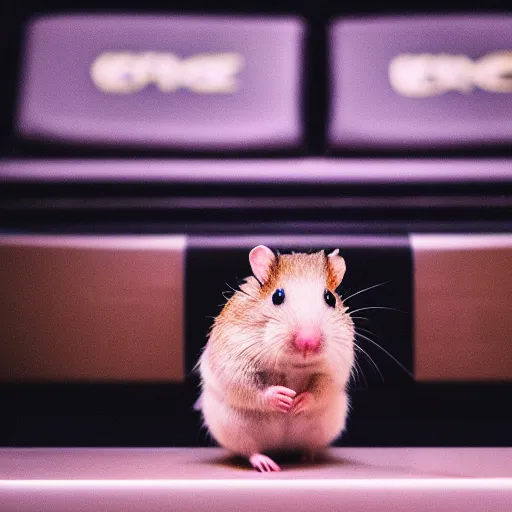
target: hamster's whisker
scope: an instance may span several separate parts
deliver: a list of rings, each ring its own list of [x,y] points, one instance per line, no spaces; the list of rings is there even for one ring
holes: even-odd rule
[[[343,339],[338,339],[337,338],[335,348],[334,346],[333,351],[338,352],[341,354],[345,354],[347,348],[351,348],[353,342],[352,338],[348,340],[341,338]]]
[[[231,288],[229,289],[236,293],[238,290],[234,288],[230,285],[228,284],[230,283],[225,282],[225,285],[229,287],[227,288]]]
[[[242,349],[242,351],[237,353],[236,356],[242,363],[245,368],[253,368],[258,366],[257,362],[261,363],[262,360],[270,361],[273,356],[272,352],[269,354],[266,347],[262,346],[260,342],[255,338],[250,344]],[[276,351],[278,356],[278,351]]]
[[[257,342],[255,342],[248,345],[244,347],[242,351],[237,353],[237,357],[247,357],[247,356],[251,358],[257,356],[261,353],[261,350]]]
[[[241,367],[249,374],[254,372],[258,369],[256,364],[254,363],[259,360],[258,359],[257,357],[254,357],[246,360],[241,363]]]
[[[370,363],[370,364],[375,370],[380,377],[383,383],[384,383],[384,377],[378,366],[370,355],[356,343],[355,344],[355,350],[362,354],[367,358]]]
[[[359,308],[357,309],[347,313],[350,316],[355,313],[367,310],[386,310],[400,312],[405,313],[405,312],[399,309],[395,308],[380,306],[371,306],[367,307]]]
[[[354,361],[354,363],[351,369],[351,378],[353,378],[355,382],[356,384],[359,377],[358,366],[356,361]]]
[[[258,349],[257,344],[256,342],[250,343],[250,339],[249,341],[250,344],[246,346],[239,352],[236,355],[237,358],[252,358],[258,355],[260,352]]]
[[[354,364],[352,368],[352,376],[354,377],[355,385],[357,385],[357,381],[361,376],[364,383],[365,387],[368,387],[368,383],[363,371],[361,367],[357,361],[354,361]]]
[[[388,281],[379,283],[353,293],[347,297],[342,297],[343,302],[345,302],[354,297],[360,294],[370,290],[387,284],[391,282],[390,280]]]
[[[246,353],[242,356],[239,356],[240,365],[248,367],[253,365],[258,356],[258,354],[250,353]]]
[[[376,342],[370,338],[360,333],[356,332],[355,335],[360,337],[368,341],[378,348],[394,361],[405,373],[413,379],[414,379],[414,377],[410,371],[399,361],[390,353],[380,345]]]
[[[371,335],[376,336],[378,336],[374,332],[368,329],[360,327],[356,327],[358,328],[356,330],[365,332]]]
[[[256,300],[255,298],[244,290],[240,288],[236,289],[230,285],[228,284],[230,283],[225,282],[226,286],[228,286],[232,292],[237,293],[235,292],[240,292],[244,294],[254,300]],[[224,295],[224,293],[228,293],[227,291],[223,293],[223,297]]]
[[[351,316],[352,320],[357,319],[368,321],[370,320],[366,317],[358,316]]]

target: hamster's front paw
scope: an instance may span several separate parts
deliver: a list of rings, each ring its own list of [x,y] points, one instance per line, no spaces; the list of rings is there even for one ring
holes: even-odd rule
[[[287,412],[291,410],[294,402],[293,400],[296,394],[294,390],[281,386],[270,386],[262,392],[264,404],[270,409],[276,411]]]
[[[292,412],[295,414],[300,414],[309,411],[314,404],[315,398],[311,392],[303,392],[298,395],[294,400]]]

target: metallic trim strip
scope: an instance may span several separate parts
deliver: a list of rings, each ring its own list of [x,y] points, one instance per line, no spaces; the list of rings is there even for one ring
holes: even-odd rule
[[[426,160],[396,159],[357,160],[328,158],[303,158],[305,159],[231,160],[214,159],[208,160],[103,160],[99,159],[85,161],[64,159],[40,160],[0,160],[0,182],[12,181],[19,182],[27,181],[48,182],[59,180],[76,182],[117,180],[126,181],[163,181],[167,183],[204,184],[217,183],[246,183],[297,184],[301,183],[322,184],[360,184],[383,183],[395,184],[440,183],[466,183],[470,182],[487,183],[491,181],[508,182],[512,181],[512,159],[453,160],[431,159]]]
[[[0,452],[0,459],[8,459],[7,479],[0,479],[0,504],[3,512],[26,511],[51,512],[100,510],[110,512],[122,510],[128,512],[144,510],[156,512],[174,510],[187,511],[239,511],[243,502],[245,512],[254,512],[267,509],[293,510],[297,512],[339,510],[341,502],[346,509],[356,512],[389,511],[404,512],[408,511],[427,512],[432,510],[434,502],[436,512],[468,511],[477,512],[509,512],[512,498],[511,449],[457,449],[413,448],[331,449],[329,461],[322,464],[289,467],[277,475],[258,475],[226,460],[224,451],[219,449],[160,449],[154,450],[39,450]],[[63,473],[61,478],[47,474]],[[5,476],[0,465],[0,478]]]
[[[189,248],[251,248],[261,244],[265,244],[273,248],[285,249],[328,248],[338,248],[342,250],[346,248],[391,247],[397,247],[406,246],[408,242],[406,237],[401,235],[382,236],[364,235],[359,236],[353,235],[281,235],[264,234],[260,235],[248,235],[238,236],[234,235],[216,236],[194,236],[189,238]]]

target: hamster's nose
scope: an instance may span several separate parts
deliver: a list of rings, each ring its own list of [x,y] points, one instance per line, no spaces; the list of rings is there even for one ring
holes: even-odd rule
[[[321,336],[319,331],[315,329],[309,329],[298,332],[294,339],[294,348],[299,351],[304,353],[305,356],[309,352],[314,353],[319,351],[321,342]]]

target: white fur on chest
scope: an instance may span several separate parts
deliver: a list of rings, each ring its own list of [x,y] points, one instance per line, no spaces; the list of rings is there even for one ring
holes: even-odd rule
[[[271,450],[304,449],[314,449],[327,444],[340,432],[344,425],[346,401],[346,394],[340,393],[330,399],[328,406],[322,409],[300,414],[275,412],[263,413],[258,420],[259,429],[258,436],[262,445]],[[299,395],[307,390],[314,375],[322,374],[325,369],[320,365],[313,365],[302,367],[297,367],[290,364],[279,369],[283,371],[279,384],[294,390]]]
[[[203,411],[206,424],[216,439],[225,447],[236,453],[248,455],[269,450],[300,450],[313,451],[321,449],[329,444],[340,434],[344,427],[348,404],[348,398],[343,388],[327,387],[322,393],[327,393],[325,405],[314,410],[296,414],[292,411],[286,412],[253,410],[233,405],[227,401],[209,366],[205,365],[203,373],[205,380],[203,403]],[[315,362],[296,358],[284,361],[268,372],[263,371],[261,375],[263,387],[275,385],[281,385],[294,390],[298,395],[310,390],[312,380],[315,376],[329,374],[329,367],[320,359]]]

